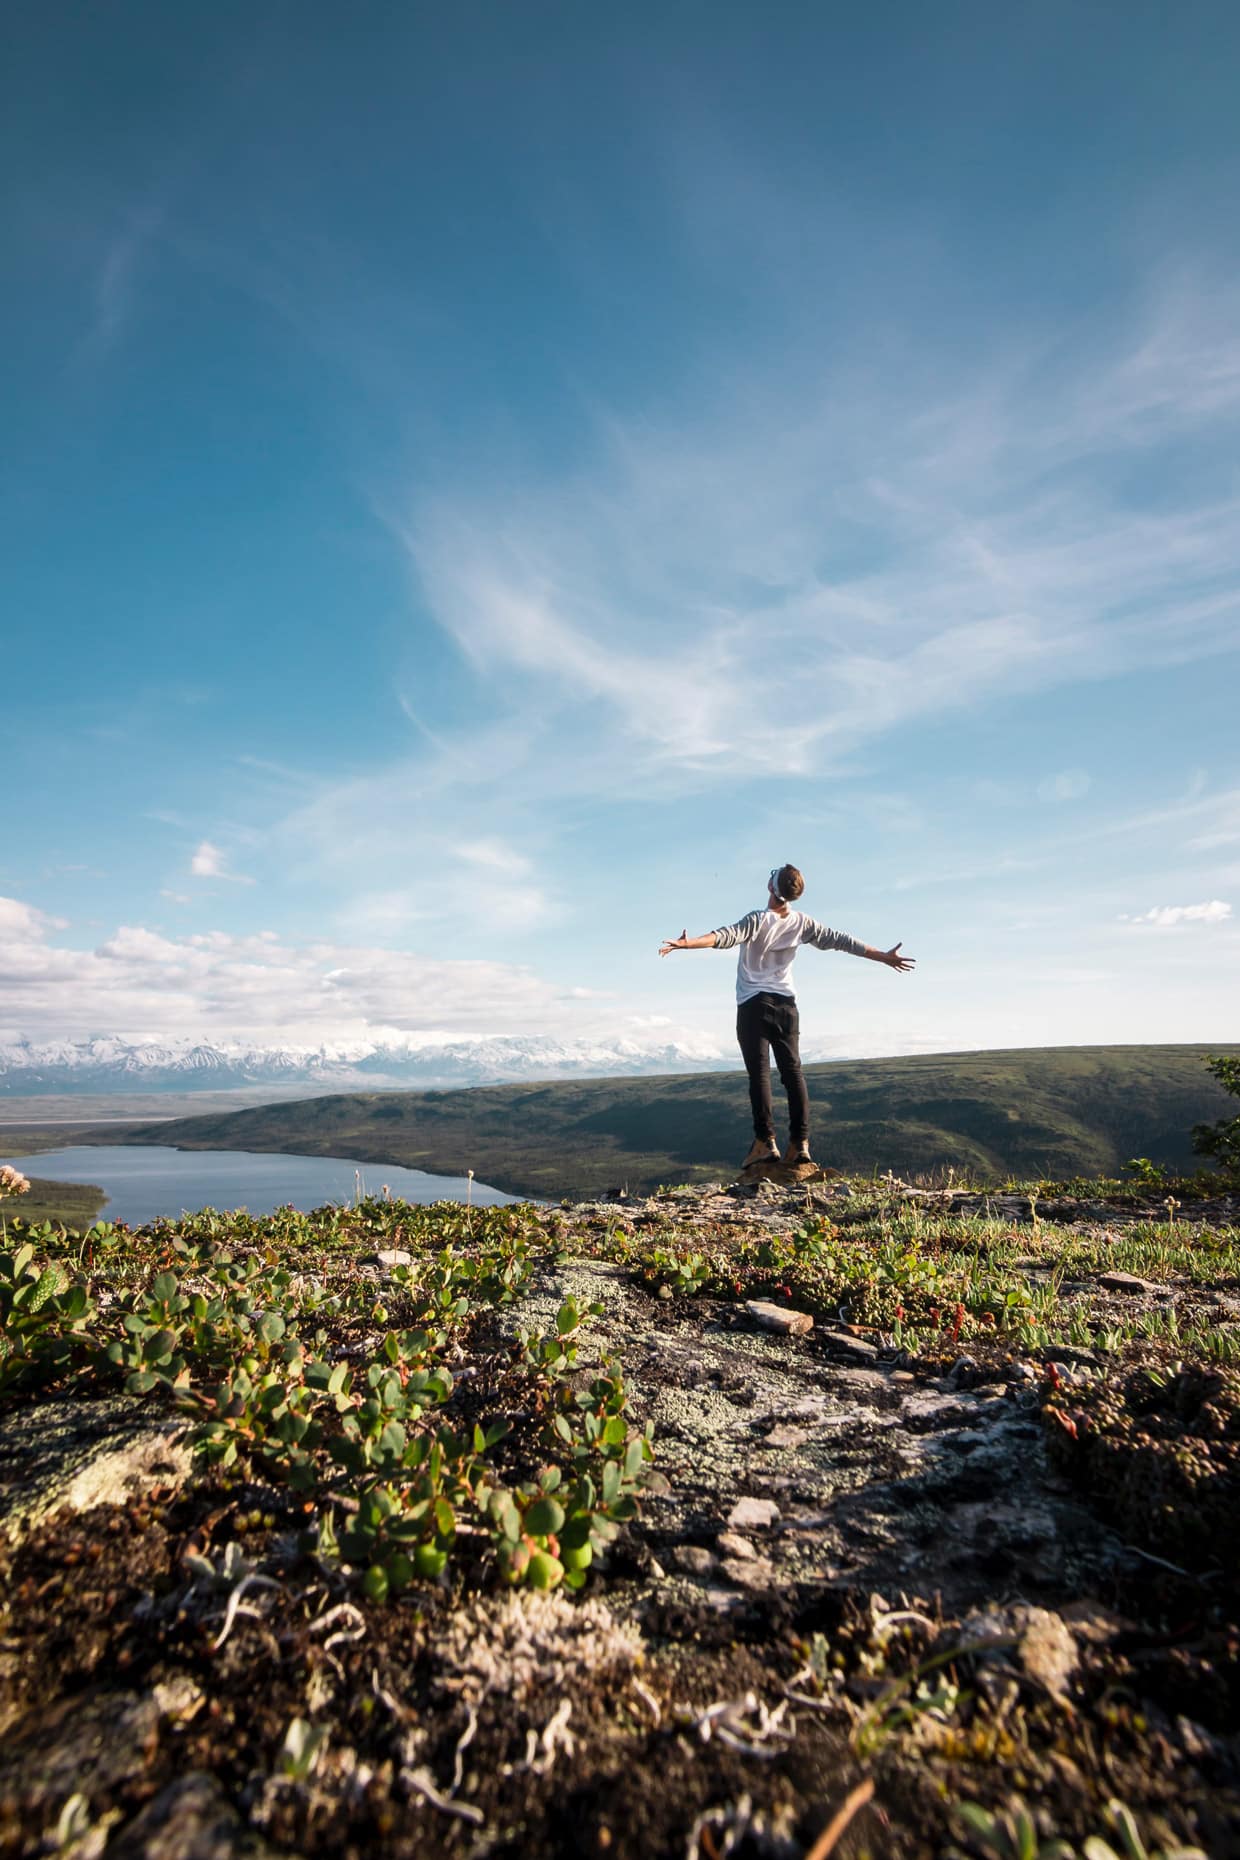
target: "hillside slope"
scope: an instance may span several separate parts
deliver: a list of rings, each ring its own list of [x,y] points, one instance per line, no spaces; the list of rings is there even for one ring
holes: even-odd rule
[[[1235,1107],[1203,1067],[1207,1052],[1240,1050],[1225,1046],[1118,1046],[993,1051],[846,1062],[808,1067],[818,1158],[852,1173],[891,1169],[907,1174],[951,1166],[986,1180],[1116,1174],[1134,1154],[1182,1168],[1192,1167],[1191,1126],[1219,1118]],[[472,1168],[479,1179],[515,1193],[554,1197],[626,1185],[634,1193],[662,1182],[704,1180],[734,1170],[749,1142],[747,1090],[743,1073],[510,1085],[451,1092],[356,1094],[323,1097],[92,1135],[94,1141],[141,1141],[185,1147],[340,1155],[458,1175]]]

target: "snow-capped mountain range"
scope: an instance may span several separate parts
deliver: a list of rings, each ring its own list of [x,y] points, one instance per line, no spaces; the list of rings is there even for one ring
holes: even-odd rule
[[[675,1043],[647,1048],[628,1041],[564,1043],[550,1038],[505,1037],[414,1047],[375,1044],[344,1047],[254,1047],[237,1044],[131,1042],[102,1036],[79,1042],[0,1044],[0,1095],[189,1091],[303,1087],[310,1091],[461,1087],[527,1080],[648,1075],[724,1069],[738,1063],[733,1056]]]

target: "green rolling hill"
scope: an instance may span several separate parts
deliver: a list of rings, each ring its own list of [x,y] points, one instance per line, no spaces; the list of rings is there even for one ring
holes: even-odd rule
[[[908,1176],[952,1167],[980,1181],[1117,1175],[1135,1154],[1182,1170],[1194,1167],[1190,1128],[1235,1112],[1235,1104],[1204,1070],[1207,1053],[1240,1051],[1222,1044],[1025,1049],[841,1062],[808,1067],[817,1157],[852,1174],[889,1169]],[[91,1133],[90,1142],[140,1141],[185,1147],[337,1155],[458,1175],[471,1168],[479,1179],[511,1192],[555,1199],[625,1185],[634,1193],[662,1183],[714,1179],[734,1172],[750,1141],[745,1075],[730,1072],[672,1077],[520,1084],[444,1092],[348,1094]]]

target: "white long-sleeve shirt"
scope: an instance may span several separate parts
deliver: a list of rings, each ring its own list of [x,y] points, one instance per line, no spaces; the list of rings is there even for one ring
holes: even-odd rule
[[[733,924],[714,931],[716,948],[739,947],[736,990],[738,1004],[764,991],[795,998],[790,970],[798,948],[803,942],[822,950],[836,950],[863,957],[867,946],[855,938],[822,925],[804,913],[792,909],[781,915],[769,909],[754,910]]]

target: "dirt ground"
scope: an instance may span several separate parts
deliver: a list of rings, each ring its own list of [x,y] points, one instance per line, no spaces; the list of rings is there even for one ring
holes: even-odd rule
[[[1187,1843],[1214,1857],[1240,1852],[1240,1665],[1236,1371],[1210,1364],[1191,1375],[1167,1349],[1126,1357],[1102,1376],[1091,1348],[1015,1348],[1005,1335],[898,1348],[888,1332],[819,1310],[802,1335],[764,1327],[745,1298],[675,1294],[639,1264],[644,1231],[669,1228],[667,1209],[589,1207],[555,1213],[561,1254],[546,1256],[520,1308],[489,1315],[470,1344],[477,1363],[504,1350],[514,1326],[545,1327],[567,1296],[602,1306],[590,1348],[623,1358],[635,1417],[653,1422],[657,1459],[640,1508],[579,1596],[497,1590],[483,1559],[455,1559],[445,1576],[379,1605],[300,1547],[307,1501],[236,1469],[187,1475],[170,1412],[121,1397],[99,1416],[101,1432],[142,1446],[120,1500],[28,1517],[0,1548],[0,1856],[211,1856],[280,1854],[713,1860],[726,1855],[820,1860],[824,1830],[858,1783],[874,1789],[829,1851],[854,1857],[1000,1854],[961,1819],[960,1804],[1028,1808],[1043,1839],[1118,1841],[1106,1804],[1126,1803],[1155,1852]],[[788,1218],[772,1196],[692,1207],[724,1251]],[[11,1408],[0,1429],[0,1491],[34,1477],[38,1407]],[[1210,1521],[1206,1532],[1176,1527],[1186,1509]],[[1222,1270],[1211,1296],[1240,1290]]]

